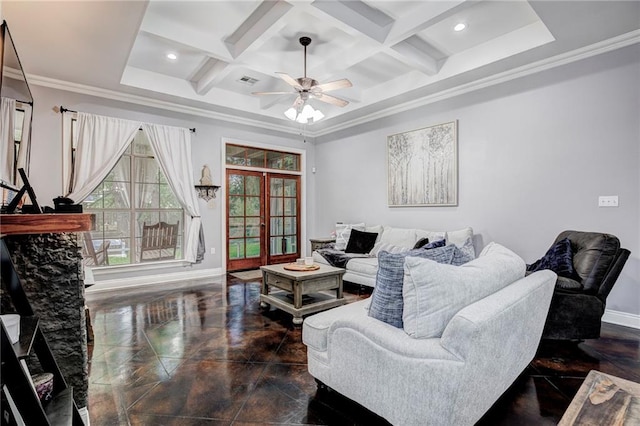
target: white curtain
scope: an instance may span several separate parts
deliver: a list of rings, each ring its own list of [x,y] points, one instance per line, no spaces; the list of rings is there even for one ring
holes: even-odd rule
[[[73,172],[72,192],[66,196],[78,203],[85,199],[104,179],[113,168],[131,142],[141,123],[127,120],[90,114],[79,112],[77,118],[77,143],[75,160]]]
[[[147,124],[143,124],[143,129],[148,137],[156,158],[171,188],[187,214],[186,220],[184,250],[185,260],[193,263],[201,260],[202,247],[198,251],[198,245],[204,243],[200,241],[201,227],[201,218],[194,186],[190,139],[190,130],[183,128]]]
[[[13,178],[14,174],[15,143],[14,138],[15,125],[14,127],[16,103],[15,99],[2,97],[0,105],[0,139],[2,147],[0,154],[0,179],[5,182],[10,184],[14,184]]]

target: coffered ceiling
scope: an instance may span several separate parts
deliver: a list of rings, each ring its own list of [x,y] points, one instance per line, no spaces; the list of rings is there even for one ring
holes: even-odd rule
[[[34,83],[98,95],[296,133],[300,126],[286,119],[283,112],[292,105],[297,92],[275,73],[284,72],[295,78],[304,76],[304,55],[298,39],[305,35],[312,39],[307,56],[307,75],[323,83],[347,77],[354,86],[329,93],[350,102],[343,108],[311,99],[311,104],[326,114],[323,120],[306,127],[311,134],[323,134],[446,97],[640,41],[640,1],[489,1],[315,0],[287,1],[121,1],[41,2],[3,1],[1,10],[10,27],[25,70]],[[258,91],[289,92],[281,95],[255,96]],[[453,29],[460,23],[467,25],[461,32]],[[173,60],[166,58],[170,52],[178,57]]]

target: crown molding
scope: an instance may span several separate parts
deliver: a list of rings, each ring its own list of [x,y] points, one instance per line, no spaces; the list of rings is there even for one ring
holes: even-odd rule
[[[398,104],[361,117],[356,118],[331,126],[325,127],[320,130],[305,129],[304,133],[309,137],[318,137],[366,123],[396,114],[499,84],[585,59],[635,44],[640,42],[640,30],[635,30],[616,37],[506,71],[414,100]],[[28,73],[27,77],[30,84],[62,90],[171,111],[238,124],[291,134],[300,135],[300,128],[271,123],[208,110],[121,92],[49,78]]]

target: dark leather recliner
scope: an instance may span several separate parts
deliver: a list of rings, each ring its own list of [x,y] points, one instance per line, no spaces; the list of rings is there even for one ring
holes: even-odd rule
[[[622,270],[624,265],[630,254],[629,250],[620,247],[619,239],[613,235],[601,233],[573,231],[563,231],[556,239],[554,244],[566,238],[570,239],[573,256],[573,264],[577,277],[573,279],[559,276],[557,281],[543,333],[542,339],[573,340],[580,340],[600,337],[601,319],[605,311],[606,299]]]

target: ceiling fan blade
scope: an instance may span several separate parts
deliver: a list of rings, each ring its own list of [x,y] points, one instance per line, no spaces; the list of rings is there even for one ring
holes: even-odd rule
[[[317,99],[323,102],[327,103],[341,107],[343,107],[349,104],[349,102],[343,99],[342,99],[322,93],[313,96]]]
[[[297,90],[303,90],[302,86],[300,85],[298,81],[287,74],[285,73],[280,72],[276,72],[282,79]]]
[[[252,95],[279,95],[290,94],[294,94],[294,92],[286,91],[288,92],[252,92]]]
[[[352,83],[347,79],[338,80],[318,85],[314,86],[313,89],[318,89],[323,92],[335,90],[343,88],[352,87]]]

